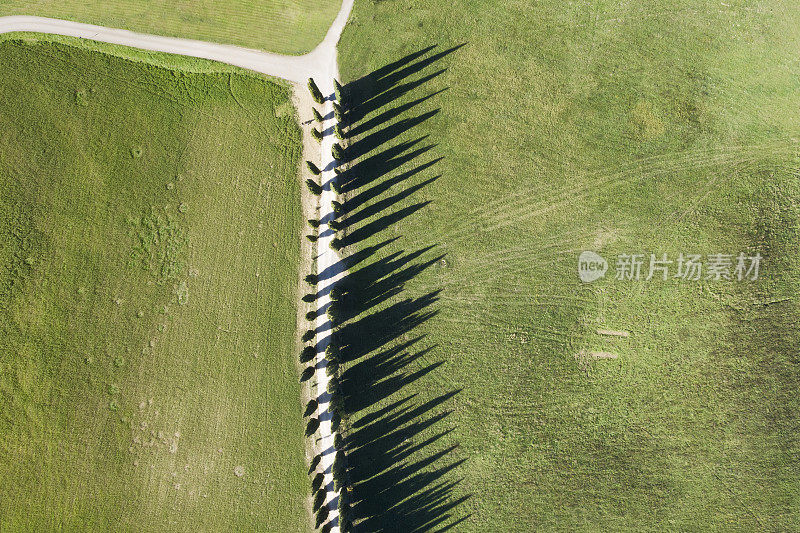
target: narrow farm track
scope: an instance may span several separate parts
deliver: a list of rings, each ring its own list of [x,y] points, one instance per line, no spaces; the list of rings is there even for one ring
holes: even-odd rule
[[[287,56],[234,46],[194,40],[136,33],[131,31],[62,20],[29,16],[14,16],[0,17],[0,33],[33,32],[68,36],[142,49],[207,59],[236,66],[301,85],[298,89],[302,91],[308,78],[314,78],[319,88],[327,98],[321,111],[324,118],[320,158],[322,194],[319,198],[320,233],[317,245],[316,271],[319,281],[317,288],[319,295],[315,327],[317,352],[314,378],[320,424],[314,447],[316,452],[321,454],[320,467],[324,474],[323,484],[327,492],[326,500],[333,532],[339,532],[338,521],[337,496],[333,488],[334,435],[329,411],[330,395],[327,391],[329,381],[325,351],[330,341],[332,326],[325,313],[330,303],[329,292],[335,282],[343,276],[344,272],[340,256],[329,246],[336,233],[328,225],[334,218],[332,202],[337,198],[330,185],[336,163],[331,152],[334,143],[333,132],[336,122],[333,111],[333,79],[338,77],[337,52],[336,47],[350,14],[354,0],[343,0],[341,8],[321,43],[309,53],[301,56]]]

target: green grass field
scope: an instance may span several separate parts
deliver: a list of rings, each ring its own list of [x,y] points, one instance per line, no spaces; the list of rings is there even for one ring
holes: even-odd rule
[[[0,0],[0,16],[15,15],[31,15],[63,19],[160,35],[189,38],[236,45],[279,53],[300,54],[310,51],[321,41],[342,3],[336,0],[271,0],[267,2],[251,0],[175,0],[163,1],[109,0],[93,0],[86,2],[68,2],[49,0],[30,2],[23,0]]]
[[[296,299],[301,221],[297,176],[300,136],[287,88],[243,72],[216,72],[209,63],[204,74],[169,70],[59,43],[6,40],[0,46],[0,265],[0,531],[91,530],[150,531],[308,531],[309,525],[300,396],[296,367]]]
[[[353,183],[349,186],[351,254],[361,253],[352,274],[368,292],[352,329],[388,335],[356,352],[344,375],[351,373],[349,419],[356,511],[369,531],[389,530],[401,520],[414,532],[455,523],[454,531],[624,531],[793,530],[800,521],[799,309],[800,140],[800,12],[783,0],[758,3],[697,1],[613,2],[398,2],[358,2],[339,47],[342,76],[356,91]],[[613,262],[618,254],[759,253],[764,257],[759,280],[751,283],[671,280],[579,282],[576,259],[583,249],[598,252]],[[619,357],[605,360],[580,357],[581,351],[609,351]],[[628,339],[599,335],[597,329],[627,330]],[[436,48],[396,65],[391,64],[430,45]]]

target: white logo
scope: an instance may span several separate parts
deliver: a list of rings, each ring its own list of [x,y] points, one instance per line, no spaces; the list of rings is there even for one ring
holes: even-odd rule
[[[578,274],[581,281],[586,283],[594,281],[604,276],[608,268],[608,264],[606,260],[597,253],[590,251],[583,251],[578,258]]]

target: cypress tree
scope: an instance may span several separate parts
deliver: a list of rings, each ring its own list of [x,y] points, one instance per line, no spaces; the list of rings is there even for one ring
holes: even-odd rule
[[[307,167],[311,173],[315,175],[319,175],[322,171],[312,162],[307,160],[306,163]]]
[[[312,360],[316,355],[316,350],[311,346],[305,346],[301,352],[300,357],[300,363],[306,363]]]
[[[318,408],[318,402],[313,399],[308,402],[306,409],[303,416],[306,417],[311,416]]]
[[[322,192],[322,187],[318,184],[312,179],[311,180],[310,178],[306,180],[306,184],[308,189],[312,194],[316,195],[320,195]]]
[[[300,382],[304,382],[310,379],[314,376],[315,368],[312,366],[308,366],[302,371]]]
[[[318,418],[314,417],[315,418],[310,418],[306,428],[305,435],[308,437],[314,434],[317,430],[319,428],[320,422]]]
[[[344,460],[344,453],[340,450],[336,452],[336,453],[332,467],[332,471],[334,486],[334,490],[337,491],[342,487],[344,480],[345,473]]]
[[[341,195],[342,193],[341,188],[338,183],[339,182],[333,181],[331,181],[331,188],[337,195]]]
[[[325,503],[326,495],[327,495],[325,490],[319,490],[316,494],[313,503],[312,508],[315,512]]]
[[[307,237],[307,239],[311,242],[316,242],[318,239],[316,235],[309,234],[305,236]]]
[[[318,130],[316,128],[312,128],[311,130],[311,134],[313,138],[317,140],[318,142],[322,140],[322,133]]]
[[[305,316],[307,320],[311,321],[315,320],[317,316],[317,312],[315,311],[308,311]]]
[[[343,95],[344,91],[342,85],[334,78],[333,82],[334,84],[334,92],[336,101],[341,102],[343,103],[344,101]]]
[[[338,379],[336,376],[332,376],[328,382],[327,391],[329,394],[333,395],[338,393],[338,388],[339,384]]]
[[[320,225],[320,221],[316,219],[308,219],[308,223],[311,227],[315,228],[319,228]]]
[[[324,481],[324,475],[322,472],[318,472],[312,480],[312,492],[318,491],[321,487]],[[316,463],[320,462],[315,459]],[[319,454],[317,457],[320,458]]]
[[[328,506],[321,506],[317,512],[316,519],[316,527],[319,527],[327,519],[329,515],[329,511]]]
[[[318,87],[313,78],[308,78],[308,88],[310,92],[312,97],[316,103],[321,104],[324,102],[324,97]]]
[[[303,334],[302,339],[303,342],[307,342],[311,341],[314,337],[315,336],[315,332],[313,329],[309,329]]]
[[[326,375],[331,376],[335,375],[338,370],[339,367],[337,362],[335,361],[329,361],[326,366]]]
[[[344,289],[341,287],[337,285],[332,288],[329,294],[331,300],[333,301],[337,301],[341,299],[343,297],[344,293]]]
[[[337,122],[342,123],[344,122],[344,113],[342,108],[335,102],[333,103],[334,115],[334,116]]]
[[[321,454],[316,454],[310,465],[308,470],[309,474],[315,471],[317,467],[321,461]],[[320,487],[315,488],[314,490],[313,483],[317,480],[316,476],[312,482],[312,493]],[[320,485],[321,487],[322,480],[320,480]]]
[[[338,360],[339,355],[339,351],[337,347],[332,342],[326,347],[325,352],[326,358],[330,361],[334,361]]]
[[[341,214],[343,210],[343,205],[340,201],[333,200],[331,203],[332,208],[335,214]]]
[[[316,108],[312,108],[313,112],[314,118],[317,122],[322,122],[323,120],[323,118],[319,112]]]
[[[317,275],[312,273],[305,276],[305,280],[308,284],[312,285],[316,285],[318,281],[318,279]]]
[[[333,302],[328,308],[326,312],[327,317],[334,323],[338,323],[340,316],[339,309]]]
[[[340,144],[339,143],[335,143],[332,148],[332,156],[337,160],[344,160],[344,151]]]
[[[334,133],[337,139],[342,140],[344,140],[344,133],[340,125],[337,123],[334,127]]]
[[[333,250],[338,251],[344,246],[343,242],[339,238],[335,238],[330,241],[330,246]]]

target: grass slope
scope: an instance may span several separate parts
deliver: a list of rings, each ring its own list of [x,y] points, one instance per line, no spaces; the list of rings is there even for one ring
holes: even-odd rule
[[[255,76],[227,72],[201,74],[172,71],[58,43],[9,41],[0,44],[3,69],[0,93],[0,413],[0,529],[37,531],[59,529],[151,531],[240,530],[307,531],[303,430],[295,363],[295,307],[300,213],[296,173],[300,136],[287,90]]]
[[[796,60],[800,15],[790,2],[771,0],[752,10],[744,2],[495,2],[472,0],[460,3],[402,1],[358,3],[340,44],[342,76],[356,93],[351,151],[356,157],[350,189],[350,250],[358,259],[352,276],[372,289],[351,326],[357,331],[393,331],[354,356],[344,373],[362,379],[377,374],[370,393],[356,380],[350,381],[351,458],[357,510],[369,530],[381,530],[402,519],[410,531],[458,521],[457,531],[602,530],[789,530],[800,521],[798,310],[800,223],[800,65]],[[752,283],[670,281],[581,283],[575,274],[580,251],[595,250],[612,261],[621,253],[762,253],[762,278]],[[618,358],[587,363],[575,358],[582,349],[612,351]],[[598,336],[597,328],[631,331],[628,339]],[[437,48],[392,64],[433,44]]]
[[[33,3],[22,0],[0,0],[0,16],[15,15],[31,15],[63,19],[160,35],[189,38],[236,45],[279,53],[300,54],[310,51],[321,41],[340,7],[340,0],[272,0],[268,2],[249,0],[202,0],[196,1],[176,0],[162,1],[110,0],[93,0],[85,2],[65,2],[46,0]]]

